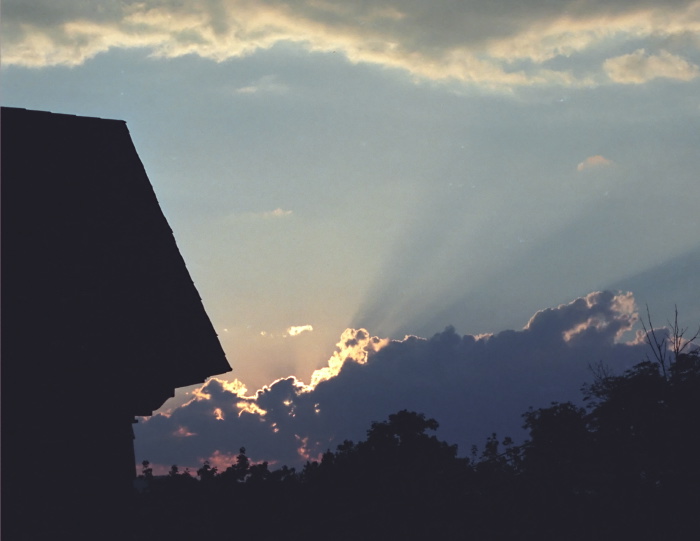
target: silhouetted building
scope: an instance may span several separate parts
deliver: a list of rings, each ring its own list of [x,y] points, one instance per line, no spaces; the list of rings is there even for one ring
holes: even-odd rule
[[[2,539],[128,539],[129,503],[135,471],[132,424],[135,416],[149,415],[180,387],[204,381],[206,377],[230,370],[214,330],[206,314],[123,121],[97,119],[3,107],[0,119],[2,127]]]

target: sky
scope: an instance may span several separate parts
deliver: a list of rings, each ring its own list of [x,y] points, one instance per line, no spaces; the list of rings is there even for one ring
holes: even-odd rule
[[[4,0],[2,4],[2,64],[0,94],[2,105],[124,120],[233,370],[206,383],[181,390],[159,413],[136,426],[136,455],[158,464],[196,465],[207,458],[222,465],[244,445],[253,459],[296,463],[348,438],[360,439],[370,424],[401,408],[418,409],[442,422],[441,434],[466,452],[493,430],[517,432],[524,409],[574,397],[589,374],[588,365],[603,360],[621,369],[645,357],[636,316],[649,306],[655,323],[664,324],[677,304],[681,325],[696,328],[700,319],[700,181],[700,1],[611,0],[430,1],[118,0]]]

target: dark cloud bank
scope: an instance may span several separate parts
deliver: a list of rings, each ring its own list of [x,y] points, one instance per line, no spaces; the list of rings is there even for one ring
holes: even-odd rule
[[[401,409],[419,411],[440,421],[439,438],[459,445],[460,454],[467,455],[472,444],[482,445],[491,432],[517,439],[524,437],[520,415],[530,407],[547,406],[551,401],[580,400],[580,386],[593,377],[589,366],[602,362],[618,373],[646,358],[646,346],[640,334],[629,333],[637,318],[631,293],[595,292],[567,304],[537,312],[522,331],[510,330],[487,336],[460,336],[450,327],[428,339],[409,336],[403,340],[386,342],[373,338],[364,330],[347,330],[334,357],[344,361],[337,374],[310,387],[292,377],[276,381],[250,397],[228,382],[213,378],[197,391],[191,401],[166,415],[158,414],[136,425],[136,449],[138,462],[144,459],[163,466],[174,464],[196,468],[206,459],[225,468],[243,445],[251,459],[295,467],[346,440],[362,440],[371,422],[381,420]]]

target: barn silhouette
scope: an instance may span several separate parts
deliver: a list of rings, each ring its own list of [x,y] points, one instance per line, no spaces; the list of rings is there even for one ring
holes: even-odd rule
[[[136,416],[151,415],[176,389],[231,370],[133,144],[125,122],[2,107],[2,507],[2,539],[129,539],[131,503],[135,471],[132,424]]]

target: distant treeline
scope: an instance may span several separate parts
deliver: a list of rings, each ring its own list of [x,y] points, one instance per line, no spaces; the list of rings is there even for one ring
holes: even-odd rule
[[[585,408],[566,402],[527,412],[522,416],[530,438],[521,446],[493,434],[481,449],[473,448],[470,457],[457,457],[457,447],[438,440],[432,433],[438,426],[437,421],[407,410],[390,415],[387,421],[372,423],[363,442],[346,441],[299,471],[285,467],[271,471],[266,463],[252,465],[242,448],[235,464],[221,472],[205,463],[195,474],[173,467],[168,476],[154,477],[148,463],[144,462],[136,497],[138,540],[230,539],[331,541],[354,540],[650,540],[700,539],[700,355],[695,351],[641,363],[621,375],[613,375],[602,367],[594,368],[594,381],[583,388]]]

